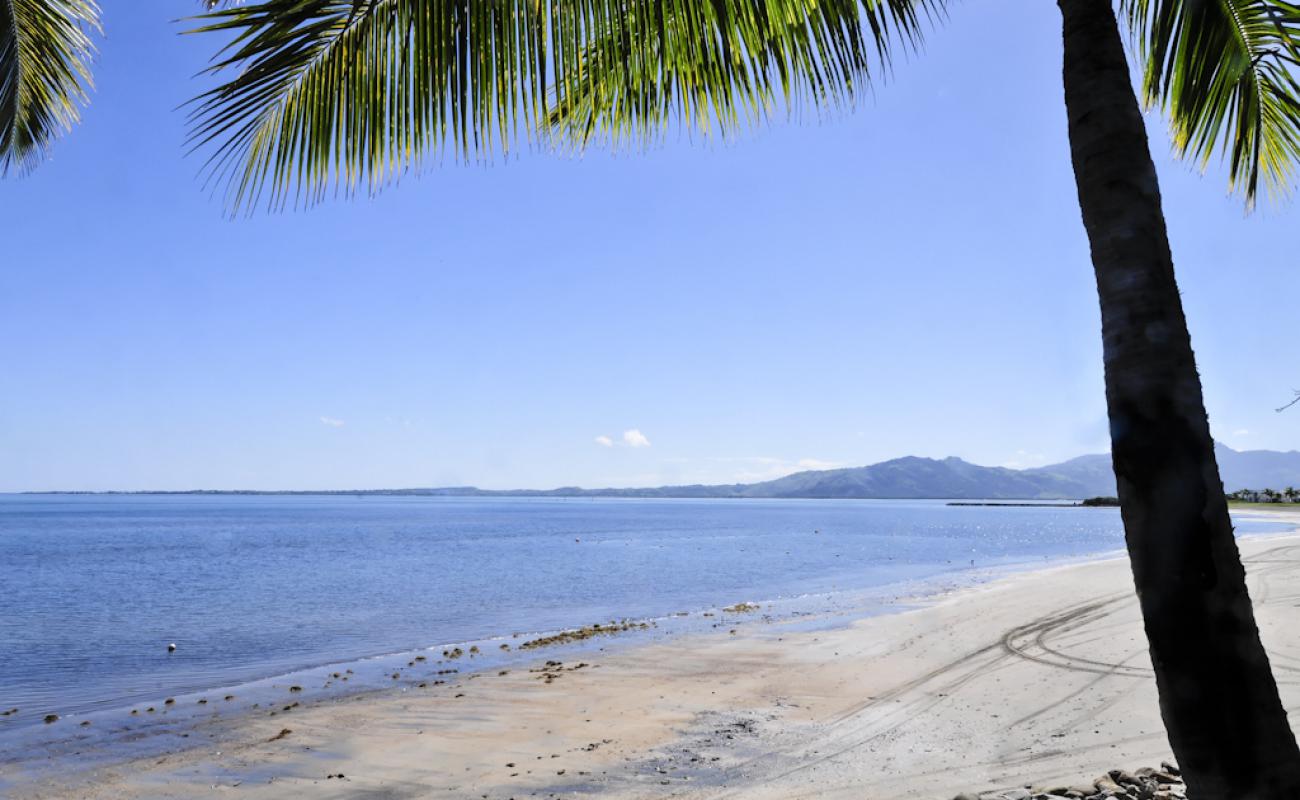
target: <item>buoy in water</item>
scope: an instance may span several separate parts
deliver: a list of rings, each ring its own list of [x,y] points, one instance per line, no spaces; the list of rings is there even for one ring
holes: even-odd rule
[[[176,651],[177,647],[176,643],[168,643],[167,649],[169,653]]]

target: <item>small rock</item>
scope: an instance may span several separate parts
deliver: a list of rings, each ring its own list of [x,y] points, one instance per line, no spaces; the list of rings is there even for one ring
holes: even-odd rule
[[[1097,791],[1103,794],[1127,794],[1126,790],[1121,786],[1109,775],[1104,775],[1094,780],[1094,785]]]

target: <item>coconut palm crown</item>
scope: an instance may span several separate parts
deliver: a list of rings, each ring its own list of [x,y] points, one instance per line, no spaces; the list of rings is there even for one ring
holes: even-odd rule
[[[207,154],[210,175],[228,190],[227,200],[234,209],[314,202],[331,190],[373,192],[444,147],[463,159],[506,151],[522,137],[573,148],[601,139],[617,144],[651,141],[672,125],[725,135],[742,126],[800,106],[835,107],[852,102],[872,81],[889,74],[896,51],[917,49],[927,28],[944,19],[944,0],[554,0],[268,0],[216,9],[194,30],[230,36],[209,71],[225,81],[198,99],[194,108],[192,145]],[[1166,110],[1179,153],[1205,163],[1218,151],[1226,157],[1231,183],[1252,203],[1261,185],[1283,192],[1291,185],[1300,151],[1300,87],[1291,69],[1300,63],[1300,7],[1278,0],[1120,0],[1140,58],[1145,102]]]
[[[224,82],[195,101],[191,145],[206,153],[209,175],[223,187],[232,210],[320,200],[331,190],[373,192],[445,147],[463,159],[508,151],[521,138],[573,147],[603,138],[616,143],[652,140],[673,124],[722,135],[784,109],[844,106],[890,70],[895,51],[917,49],[927,28],[943,20],[947,0],[552,0],[288,0],[234,3],[203,0],[209,10],[192,29],[229,37],[208,71]],[[1280,0],[1119,0],[1141,61],[1144,100],[1168,113],[1178,152],[1206,164],[1218,151],[1227,159],[1231,183],[1252,203],[1261,185],[1283,192],[1292,185],[1300,152],[1300,88],[1295,77],[1300,7]],[[101,13],[93,0],[6,0],[0,3],[0,169],[35,167],[55,140],[76,122],[92,81],[88,66]]]

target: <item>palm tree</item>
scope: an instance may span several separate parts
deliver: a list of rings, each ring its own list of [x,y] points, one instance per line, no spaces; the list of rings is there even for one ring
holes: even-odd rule
[[[210,73],[223,82],[196,99],[192,137],[233,211],[316,202],[329,191],[377,191],[442,146],[467,159],[501,152],[523,136],[564,146],[649,140],[674,124],[723,133],[801,105],[830,106],[848,103],[902,51],[917,47],[926,26],[943,18],[943,0],[449,0],[252,0],[207,14],[198,30],[225,38]],[[1109,0],[1059,0],[1064,35],[1064,87],[1072,160],[1101,303],[1106,394],[1123,522],[1168,735],[1194,798],[1300,798],[1300,756],[1258,635],[1218,471],[1162,212],[1160,193],[1118,20]],[[1300,87],[1292,73],[1300,61],[1300,8],[1284,0],[1117,0],[1140,66],[1142,100],[1167,112],[1180,153],[1204,162],[1221,149],[1228,161],[1230,181],[1251,205],[1262,185],[1285,190],[1300,156]],[[46,5],[77,21],[72,0],[3,0],[0,9]],[[79,50],[65,46],[45,53],[76,65]],[[8,91],[22,71],[0,57]],[[0,54],[13,41],[0,10]],[[51,84],[71,98],[67,79]]]
[[[85,102],[91,81],[88,63],[94,51],[88,33],[99,30],[99,12],[93,0],[0,0],[0,175],[14,168],[27,169],[41,161],[50,143],[61,133],[71,128],[79,119],[78,106]]]

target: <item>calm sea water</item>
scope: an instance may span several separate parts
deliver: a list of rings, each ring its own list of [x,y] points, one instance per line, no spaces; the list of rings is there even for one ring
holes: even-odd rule
[[[1119,516],[1113,509],[950,507],[935,501],[853,501],[498,499],[320,496],[0,496],[0,709],[19,707],[30,722],[42,713],[86,714],[368,657],[518,633],[541,632],[617,618],[652,619],[744,601],[764,601],[880,587],[994,565],[1091,554],[1123,547]]]

